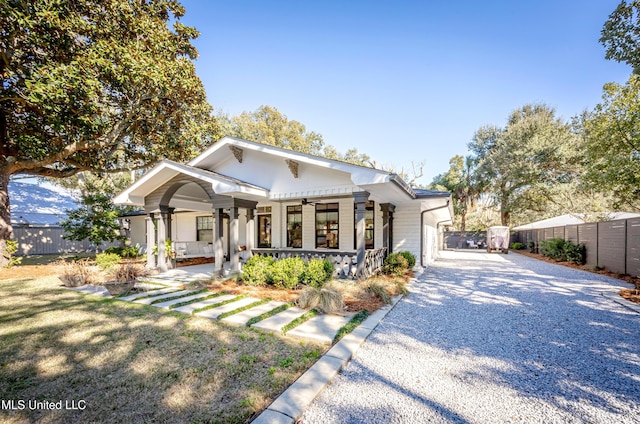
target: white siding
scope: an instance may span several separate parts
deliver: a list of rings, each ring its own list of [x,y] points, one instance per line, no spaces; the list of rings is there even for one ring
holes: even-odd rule
[[[419,259],[420,255],[420,215],[419,202],[415,204],[405,204],[397,205],[394,215],[393,226],[393,243],[392,252],[409,251]]]
[[[132,216],[128,218],[130,221],[130,242],[132,246],[141,245],[146,245],[146,216],[142,215],[140,216]]]
[[[383,248],[383,214],[379,203],[376,202],[374,206],[374,248]]]

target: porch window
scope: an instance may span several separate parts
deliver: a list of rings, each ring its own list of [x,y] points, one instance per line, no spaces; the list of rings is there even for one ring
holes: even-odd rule
[[[200,241],[213,242],[213,216],[196,216],[197,236],[197,240]]]
[[[325,204],[316,204],[316,248],[326,248],[339,249],[339,203],[327,203]]]
[[[365,249],[374,249],[374,201],[370,201],[366,203],[365,210]],[[354,203],[354,221],[356,226],[354,228],[354,250],[357,245],[356,234],[357,236],[357,217],[356,206]]]
[[[266,206],[257,208],[258,226],[258,248],[271,248],[271,206]]]
[[[297,205],[293,206],[287,206],[287,247],[298,248],[302,248],[302,205]]]

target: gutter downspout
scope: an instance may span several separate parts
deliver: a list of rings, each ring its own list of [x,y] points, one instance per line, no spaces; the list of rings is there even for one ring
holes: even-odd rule
[[[448,199],[445,205],[443,205],[428,209],[421,212],[420,219],[420,237],[421,241],[420,246],[420,264],[424,269],[424,242],[423,237],[424,215],[425,213],[440,209],[447,208],[450,203],[450,199]],[[441,221],[436,224],[436,231],[438,225],[442,222],[446,222],[450,220]]]

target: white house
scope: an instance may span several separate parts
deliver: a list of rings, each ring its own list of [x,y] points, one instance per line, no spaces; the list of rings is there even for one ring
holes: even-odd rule
[[[220,272],[226,260],[233,271],[238,271],[242,259],[252,254],[268,254],[278,257],[295,256],[331,258],[341,274],[359,277],[368,276],[380,266],[387,253],[407,250],[417,256],[419,265],[426,266],[436,258],[438,251],[438,230],[440,225],[451,223],[453,212],[450,193],[413,189],[395,174],[236,138],[224,137],[186,165],[167,160],[160,163],[113,200],[119,204],[143,206],[145,216],[128,218],[132,244],[158,245],[157,259],[148,248],[147,263],[149,267],[166,268],[165,240],[173,240],[172,248],[178,257],[197,256],[215,256],[215,269]]]

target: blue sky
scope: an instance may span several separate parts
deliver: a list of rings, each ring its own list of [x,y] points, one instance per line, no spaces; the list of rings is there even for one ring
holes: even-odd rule
[[[323,1],[181,0],[187,11],[181,22],[194,26],[202,33],[194,43],[201,54],[195,65],[213,107],[233,115],[265,105],[275,106],[290,119],[300,121],[310,130],[322,134],[325,142],[343,152],[354,146],[380,163],[399,169],[423,160],[426,164],[420,183],[428,184],[434,176],[447,170],[450,157],[468,152],[466,146],[478,128],[487,124],[504,125],[509,112],[531,102],[543,102],[555,108],[559,116],[567,120],[600,102],[603,84],[610,81],[624,83],[632,71],[629,66],[604,60],[604,49],[598,42],[602,25],[620,0],[454,1]]]

